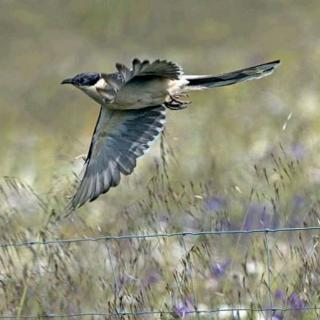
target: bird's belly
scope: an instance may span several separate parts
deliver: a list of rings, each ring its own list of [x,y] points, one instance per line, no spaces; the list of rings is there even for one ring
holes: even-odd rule
[[[144,108],[149,106],[153,106],[162,104],[166,101],[169,94],[169,81],[165,79],[158,78],[156,79],[141,80],[139,79],[128,84],[122,88],[118,92],[114,101],[110,107],[114,109],[139,109]]]

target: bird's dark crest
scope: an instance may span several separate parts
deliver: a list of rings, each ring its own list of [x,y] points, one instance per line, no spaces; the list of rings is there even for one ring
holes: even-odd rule
[[[90,72],[86,73],[82,73],[75,76],[72,80],[73,84],[81,86],[90,86],[94,85],[99,81],[101,77],[100,73],[97,73]]]

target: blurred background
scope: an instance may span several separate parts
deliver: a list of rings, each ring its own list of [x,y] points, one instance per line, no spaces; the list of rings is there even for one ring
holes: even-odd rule
[[[0,120],[1,232],[1,243],[38,239],[152,232],[163,232],[270,227],[307,226],[319,224],[318,209],[320,173],[319,159],[320,151],[319,65],[320,57],[319,23],[320,5],[318,1],[261,0],[223,1],[131,1],[33,0],[25,1],[1,0],[0,5]],[[71,220],[58,220],[68,196],[72,194],[76,175],[80,173],[83,161],[76,156],[87,152],[100,107],[75,88],[60,86],[61,80],[85,71],[114,72],[116,61],[129,65],[134,57],[142,59],[168,59],[180,64],[188,74],[218,74],[278,59],[283,63],[269,78],[191,94],[192,104],[184,111],[169,111],[165,135],[138,164],[134,174],[124,178],[119,186],[97,200],[80,208]],[[263,237],[259,240],[237,239],[239,245],[234,249],[233,240],[223,242],[195,239],[183,245],[180,240],[157,240],[154,245],[132,242],[126,246],[115,243],[108,248],[117,270],[121,285],[117,294],[125,296],[122,308],[130,306],[135,310],[156,309],[176,310],[174,316],[182,318],[180,308],[192,308],[190,286],[187,282],[184,289],[168,288],[174,273],[179,272],[185,251],[197,247],[203,254],[193,261],[199,278],[195,287],[202,306],[213,309],[226,304],[235,305],[266,304],[267,290],[283,295],[277,301],[282,305],[314,305],[319,297],[318,252],[308,266],[301,246],[307,250],[316,236],[296,234],[289,239],[280,237],[270,245],[275,251],[272,261],[275,279],[268,290],[262,283],[265,272],[264,255]],[[110,271],[105,265],[107,258],[105,243],[95,246],[53,247],[27,251],[22,248],[3,252],[1,278],[6,288],[2,287],[0,307],[2,314],[36,314],[50,311],[64,313],[112,309],[107,303],[114,295]],[[290,314],[287,319],[314,319],[315,315],[298,313]],[[308,281],[308,291],[302,279],[306,269],[313,275],[314,287]],[[133,298],[141,292],[147,299],[141,305]],[[292,267],[291,276],[285,277],[284,264]],[[249,289],[241,286],[242,277],[253,285]],[[96,260],[96,266],[89,265],[84,257]],[[251,276],[246,267],[248,262],[255,268]],[[140,263],[134,262],[134,251]]]

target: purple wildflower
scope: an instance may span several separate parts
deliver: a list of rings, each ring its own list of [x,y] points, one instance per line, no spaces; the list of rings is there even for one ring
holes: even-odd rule
[[[184,318],[192,309],[191,310],[191,305],[189,301],[179,301],[173,308],[173,313],[176,317],[177,316],[181,318]]]
[[[264,209],[261,213],[259,221],[260,226],[264,228],[269,227],[273,226],[272,225],[271,216],[267,211],[265,207]]]
[[[279,313],[275,313],[274,316],[273,314],[271,319],[274,320],[283,320],[284,318],[283,314]]]
[[[143,280],[143,286],[146,287],[147,287],[153,284],[158,282],[161,278],[161,277],[157,272],[153,271],[151,271]]]
[[[282,300],[283,302],[286,298],[286,294],[284,290],[277,289],[274,294],[274,297],[278,300]]]
[[[306,155],[307,151],[305,147],[301,144],[300,143],[296,143],[292,145],[291,146],[289,152],[296,160],[302,160]]]
[[[224,209],[226,206],[226,202],[225,198],[216,196],[210,198],[205,201],[205,209],[209,211],[216,212],[217,212]]]
[[[296,310],[300,310],[304,308],[305,306],[304,302],[300,299],[297,293],[292,293],[288,300],[289,304],[292,308]]]
[[[251,203],[248,208],[246,216],[244,221],[243,228],[246,230],[250,230],[258,228],[262,228],[271,227],[272,223],[271,218],[272,218],[270,214],[267,209],[267,207],[265,204],[255,203]]]
[[[293,197],[293,205],[294,209],[302,209],[305,203],[305,197],[301,195],[297,194]]]
[[[216,278],[220,278],[224,276],[225,275],[228,268],[230,264],[230,261],[228,260],[225,261],[220,263],[215,263],[212,267],[210,271],[212,277]]]
[[[128,276],[126,275],[121,275],[118,280],[118,285],[120,289],[124,287],[130,280]]]
[[[307,210],[306,208],[307,202],[306,198],[303,195],[299,194],[295,194],[292,200],[292,215],[290,219],[287,223],[288,227],[298,227],[303,226],[305,221],[303,217],[303,213]]]

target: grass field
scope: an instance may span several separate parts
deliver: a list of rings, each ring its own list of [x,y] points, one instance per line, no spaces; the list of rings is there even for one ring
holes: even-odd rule
[[[248,232],[253,230],[319,227],[320,139],[319,77],[320,43],[318,38],[320,6],[318,2],[244,0],[240,1],[97,1],[0,1],[0,68],[0,153],[0,209],[0,317],[40,316],[82,314],[77,318],[100,319],[272,319],[320,319],[320,297],[320,239],[318,229],[275,232]],[[192,104],[185,111],[169,111],[165,133],[139,163],[134,175],[123,178],[120,186],[97,200],[80,208],[70,218],[61,218],[67,199],[74,192],[75,180],[84,162],[76,156],[87,152],[99,107],[78,91],[59,86],[61,80],[83,71],[112,71],[116,61],[129,64],[135,56],[143,58],[164,58],[181,64],[187,73],[220,73],[277,59],[282,59],[282,65],[272,76],[260,80],[191,95]],[[49,242],[58,239],[100,238],[106,236],[123,237],[93,241]],[[134,313],[161,310],[163,314],[110,316],[117,311]],[[259,312],[254,309],[289,308],[289,311]],[[167,236],[137,238],[133,235],[171,234]],[[227,233],[233,230],[243,230],[249,233]],[[244,309],[238,312],[227,311],[233,308]],[[203,233],[183,236],[184,232]],[[205,311],[199,314],[189,313],[195,310]]]

